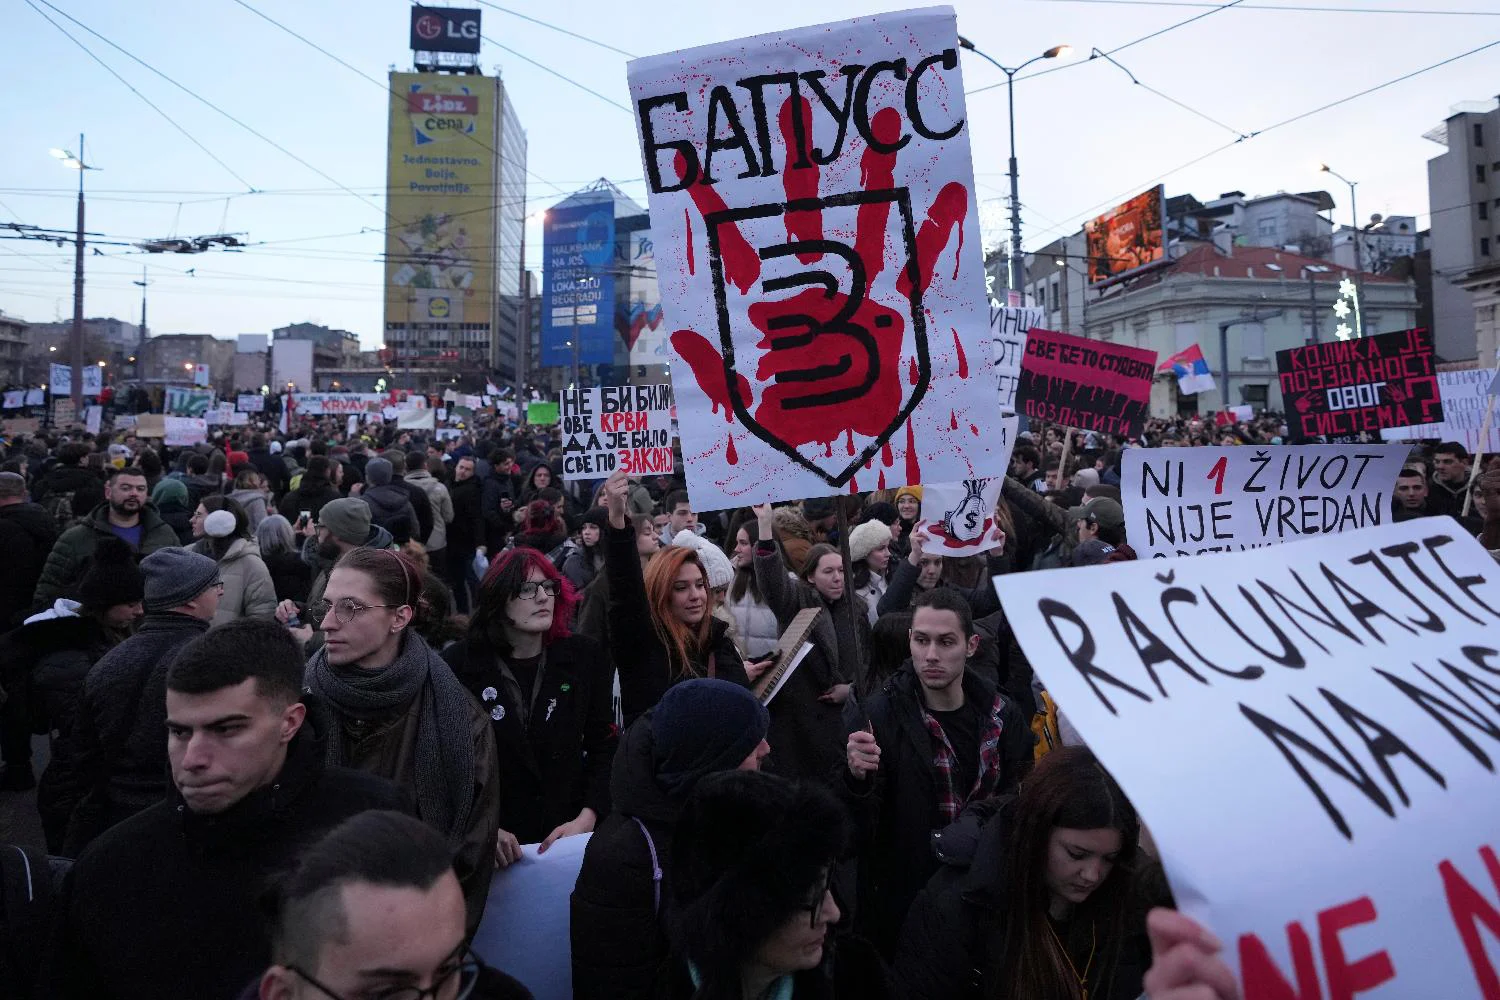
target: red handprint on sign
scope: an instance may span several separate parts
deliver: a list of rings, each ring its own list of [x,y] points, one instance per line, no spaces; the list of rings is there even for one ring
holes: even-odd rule
[[[719,330],[718,349],[696,331],[678,330],[671,342],[714,404],[723,404],[751,433],[836,486],[842,486],[906,422],[929,388],[931,369],[923,296],[932,280],[938,255],[957,230],[961,242],[969,195],[961,183],[949,183],[937,193],[919,230],[914,221],[909,188],[894,185],[895,154],[867,147],[860,158],[861,190],[819,196],[820,170],[810,153],[810,109],[806,100],[786,101],[778,117],[787,152],[783,179],[785,202],[729,208],[713,187],[696,183],[687,189],[704,222]],[[856,435],[869,439],[859,454],[803,456],[800,446]],[[900,132],[900,114],[888,107],[874,115],[871,131],[885,144],[894,144]],[[750,329],[735,318],[731,295],[748,296],[755,290],[763,297],[742,307]],[[902,354],[908,323],[913,334],[914,356],[904,360]],[[752,371],[761,388],[758,405],[745,372]],[[895,280],[876,283],[889,264],[895,265]],[[852,244],[827,235],[854,230]],[[894,242],[888,238],[893,206],[897,213]],[[685,175],[685,163],[678,159],[679,180]],[[838,225],[842,213],[853,225]]]

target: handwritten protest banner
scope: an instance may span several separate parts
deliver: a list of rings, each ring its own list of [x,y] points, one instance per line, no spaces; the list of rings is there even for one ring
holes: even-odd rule
[[[1315,344],[1276,352],[1279,381],[1292,440],[1341,437],[1376,432],[1384,428],[1433,423],[1444,419],[1437,381],[1432,336],[1423,328],[1341,341]]]
[[[560,407],[564,457],[564,479],[568,481],[606,478],[618,469],[632,476],[669,475],[673,470],[671,408],[673,404],[669,385],[646,385],[586,389],[561,392]]]
[[[1495,936],[1500,885],[1500,640],[1500,570],[1481,546],[1449,518],[1421,518],[1270,549],[997,577],[995,583],[1011,624],[1037,675],[1149,824],[1179,906],[1217,934],[1249,1000],[1301,997],[1492,998],[1497,995]]]
[[[932,539],[926,548],[930,553],[956,557],[981,554],[999,546],[1004,534],[997,534],[994,513],[1019,428],[1019,418],[1011,414],[1002,417],[999,449],[1003,454],[994,465],[982,471],[993,473],[990,478],[974,478],[948,484],[923,484],[923,510],[928,516],[917,523],[916,527]]]
[[[1081,430],[1126,436],[1139,435],[1148,416],[1151,386],[1156,371],[1156,352],[1052,331],[1032,328],[1027,335],[1020,381],[1016,394],[1017,410],[1030,418],[1050,421]]]
[[[1454,371],[1438,371],[1437,378],[1443,415],[1442,422],[1402,428],[1382,429],[1381,436],[1384,440],[1422,440],[1455,441],[1464,445],[1469,452],[1481,451],[1488,455],[1500,451],[1500,419],[1492,420],[1488,433],[1484,434],[1484,417],[1491,399],[1491,387],[1500,373],[1495,369],[1470,369]]]
[[[1303,446],[1128,449],[1122,454],[1121,493],[1129,542],[1139,556],[1178,556],[1255,548],[1313,536],[1382,524],[1390,521],[1393,486],[1409,450],[1401,445],[1322,445]]]
[[[3,409],[8,410],[20,409],[25,405],[24,401],[26,393],[25,389],[4,390],[3,399]]]
[[[193,389],[178,387],[168,387],[165,392],[164,401],[164,409],[167,414],[186,417],[204,417],[214,405],[214,394],[212,390]]]
[[[770,34],[632,61],[628,73],[644,160],[659,285],[674,357],[670,375],[678,404],[687,482],[696,509],[707,510],[919,483],[958,481],[989,465],[998,431],[980,243],[955,15],[950,7],[934,7]]]
[[[49,387],[51,395],[71,395],[71,384],[72,370],[70,365],[51,363],[49,367]],[[83,396],[98,396],[102,390],[103,378],[103,369],[91,364],[82,368]]]
[[[1018,388],[1028,332],[1034,327],[1039,327],[1044,320],[1044,311],[1039,307],[1008,307],[992,301],[989,308],[993,362],[997,377],[999,393],[999,404],[1002,411],[1015,412],[1015,396]]]
[[[256,413],[264,411],[265,397],[259,394],[238,394],[236,401],[236,410],[245,413]]]
[[[295,412],[300,416],[343,415],[378,410],[388,399],[388,395],[381,393],[292,393]]]
[[[203,442],[207,439],[207,420],[203,417],[168,416],[163,417],[164,444],[168,446],[187,446]]]

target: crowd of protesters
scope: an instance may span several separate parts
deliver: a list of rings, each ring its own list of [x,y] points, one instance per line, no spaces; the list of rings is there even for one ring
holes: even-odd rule
[[[578,998],[977,998],[1227,1000],[1237,991],[1210,935],[1178,913],[1141,820],[1035,677],[989,584],[992,575],[1131,560],[1118,479],[1124,447],[1282,444],[1283,421],[1269,413],[1249,422],[1153,421],[1133,443],[1049,427],[1021,435],[995,514],[1002,545],[977,558],[936,556],[921,525],[922,487],[729,511],[694,511],[680,476],[565,484],[556,429],[498,424],[439,440],[385,424],[348,437],[343,419],[262,426],[179,449],[123,431],[10,439],[0,471],[1,741],[5,808],[35,808],[44,842],[0,849],[0,996],[50,998],[525,997],[530,990],[469,950],[487,908],[531,904],[490,894],[494,873],[588,833],[571,896],[568,940],[551,942]],[[1393,492],[1394,518],[1449,514],[1500,551],[1500,468],[1474,476],[1462,445],[1416,447]],[[777,642],[801,612],[813,611],[808,652],[787,675]],[[46,737],[45,768],[33,759],[33,735]]]

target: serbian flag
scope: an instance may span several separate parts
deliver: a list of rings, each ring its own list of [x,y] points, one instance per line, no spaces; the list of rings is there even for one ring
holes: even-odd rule
[[[1158,370],[1159,374],[1170,370],[1178,379],[1179,391],[1186,395],[1215,390],[1216,385],[1200,347],[1195,344],[1166,359]]]

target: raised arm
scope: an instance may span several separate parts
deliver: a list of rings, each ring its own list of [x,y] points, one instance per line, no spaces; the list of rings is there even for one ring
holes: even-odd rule
[[[755,548],[754,571],[762,597],[775,615],[780,627],[786,627],[802,607],[798,586],[791,578],[775,538],[774,515],[770,504],[762,504],[752,508],[757,520],[760,540]]]

